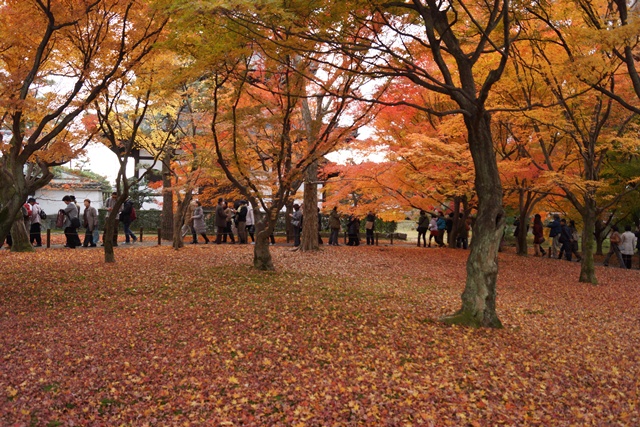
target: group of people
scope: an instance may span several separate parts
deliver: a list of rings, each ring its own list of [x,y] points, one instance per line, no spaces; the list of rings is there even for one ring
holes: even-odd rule
[[[85,247],[96,247],[99,242],[99,219],[97,209],[91,205],[91,202],[88,198],[83,201],[84,209],[81,214],[81,207],[76,201],[75,196],[71,195],[65,195],[62,200],[66,205],[65,209],[60,209],[58,213],[57,225],[63,227],[66,240],[65,247],[73,249],[80,246]],[[131,199],[127,199],[120,207],[116,220],[123,223],[125,235],[125,243],[129,244],[138,240],[137,236],[130,229],[131,224],[136,218],[135,209]],[[105,203],[105,207],[109,213],[115,208],[117,202],[118,194],[114,191],[111,196]],[[114,246],[118,245],[117,225],[114,229],[112,242]],[[85,228],[84,241],[81,241],[77,231],[81,228]]]
[[[417,227],[418,237],[417,246],[420,247],[422,242],[423,247],[430,247],[433,240],[436,246],[441,248],[445,246],[445,234],[446,232],[448,242],[451,241],[453,235],[454,219],[453,212],[446,217],[443,211],[429,217],[426,211],[421,210],[417,223]],[[471,219],[467,218],[466,220],[461,222],[457,230],[456,243],[456,247],[466,249],[468,248],[469,240],[469,236],[471,228]],[[430,234],[427,242],[427,232]]]
[[[567,261],[571,261],[574,254],[576,257],[577,261],[581,261],[581,256],[578,251],[579,234],[574,220],[570,220],[568,225],[566,219],[561,219],[558,214],[553,214],[553,220],[545,226],[550,229],[549,234],[551,240],[547,253],[541,245],[546,241],[544,234],[544,227],[540,213],[534,216],[533,228],[534,244],[534,256],[543,256],[548,255],[549,257],[561,259],[564,257]],[[517,234],[519,223],[514,234]]]
[[[234,229],[235,227],[238,238],[238,243],[247,245],[249,236],[254,243],[255,241],[255,229],[253,211],[246,201],[240,201],[236,207],[233,203],[226,203],[223,198],[219,198],[214,214],[215,215],[214,222],[216,229],[216,244],[227,243],[235,244]],[[192,244],[199,244],[198,236],[201,236],[206,244],[210,243],[207,233],[204,211],[200,200],[193,200],[186,210],[182,230],[182,236],[183,238],[189,234],[192,236]],[[275,240],[272,235],[271,243],[275,245]]]
[[[535,214],[533,225],[534,247],[534,256],[546,256],[571,261],[574,254],[579,262],[582,258],[578,251],[579,234],[575,223],[572,219],[567,223],[566,219],[561,219],[558,214],[554,214],[552,220],[546,226],[549,230],[550,243],[547,251],[541,246],[546,240],[544,236],[544,227],[540,214]],[[632,259],[636,249],[640,250],[640,229],[634,233],[631,225],[625,226],[625,231],[621,234],[617,226],[613,225],[609,236],[610,240],[610,248],[604,259],[603,265],[608,267],[611,257],[615,255],[621,268],[632,269]],[[517,235],[517,228],[513,235]]]

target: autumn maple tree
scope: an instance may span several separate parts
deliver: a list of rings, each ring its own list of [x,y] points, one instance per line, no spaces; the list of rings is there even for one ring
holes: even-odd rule
[[[130,0],[124,1],[98,0],[94,1],[46,2],[36,1],[5,1],[0,6],[0,68],[3,76],[0,82],[0,126],[2,133],[0,168],[0,241],[4,240],[28,195],[47,184],[53,178],[49,166],[63,163],[73,158],[86,140],[82,136],[81,114],[113,81],[126,75],[142,60],[158,37],[165,20],[145,1]],[[27,22],[29,31],[25,32]]]

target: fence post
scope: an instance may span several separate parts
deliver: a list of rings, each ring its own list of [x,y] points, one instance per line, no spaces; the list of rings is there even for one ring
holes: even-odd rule
[[[380,233],[376,232],[375,237],[375,245],[378,246],[379,244],[379,234]]]
[[[144,231],[143,227],[140,227],[140,234],[139,232],[140,237],[139,238],[141,244],[143,241],[143,229]]]
[[[50,228],[46,230],[46,248],[50,248],[51,246],[51,230]]]
[[[162,235],[162,229],[160,228],[158,228],[157,231],[158,245],[161,245]]]
[[[347,233],[345,230],[344,235],[344,243],[346,246],[347,242]]]
[[[393,238],[394,234],[392,233],[390,233],[390,244],[393,245]]]

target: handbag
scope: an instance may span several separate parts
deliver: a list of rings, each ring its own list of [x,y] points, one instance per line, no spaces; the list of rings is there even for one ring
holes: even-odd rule
[[[542,237],[539,242],[539,244],[541,244],[545,242],[545,238],[543,237]]]
[[[56,218],[56,224],[55,224],[57,228],[62,228],[64,224],[64,222],[65,214],[63,210],[60,210]]]

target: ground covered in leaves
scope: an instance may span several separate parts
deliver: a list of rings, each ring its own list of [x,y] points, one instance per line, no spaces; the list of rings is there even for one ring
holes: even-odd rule
[[[578,284],[578,263],[501,255],[498,306],[504,330],[476,330],[441,325],[436,319],[457,309],[464,283],[466,251],[407,247],[332,247],[315,254],[292,252],[288,247],[275,247],[276,274],[251,270],[252,247],[199,245],[175,251],[167,247],[118,248],[116,265],[104,265],[101,251],[52,249],[32,254],[0,253],[0,426],[340,426],[639,425],[640,337],[639,271],[597,268],[601,286]]]

